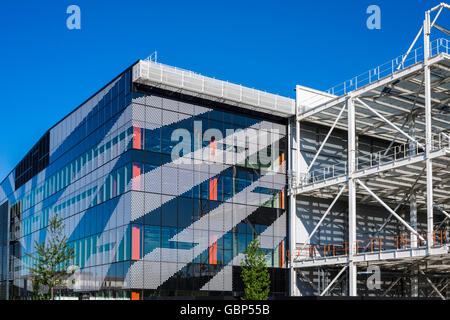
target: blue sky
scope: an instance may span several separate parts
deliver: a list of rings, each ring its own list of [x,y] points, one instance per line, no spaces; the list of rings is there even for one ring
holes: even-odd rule
[[[317,1],[232,1],[165,1],[47,0],[37,1],[26,0],[22,1],[2,1],[0,5],[0,88],[1,100],[0,151],[0,181],[4,178],[48,129],[131,64],[157,50],[159,62],[195,71],[206,75],[287,96],[294,97],[294,87],[298,84],[324,90],[380,64],[405,52],[419,29],[424,17],[424,11],[437,5],[440,1],[374,1],[331,1],[327,0]],[[81,7],[81,30],[69,30],[66,26],[66,9],[71,3]],[[366,27],[367,7],[374,4],[381,8],[381,30],[370,30]],[[449,21],[450,12],[440,21]]]

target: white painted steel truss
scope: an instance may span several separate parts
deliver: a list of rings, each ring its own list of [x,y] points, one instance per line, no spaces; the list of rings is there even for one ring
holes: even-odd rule
[[[343,268],[321,294],[326,294],[336,280],[348,269],[348,295],[357,296],[357,268],[367,262],[395,268],[399,266],[404,267],[418,261],[429,260],[437,263],[437,270],[450,272],[449,235],[438,228],[450,217],[450,81],[450,41],[445,39],[429,40],[432,28],[444,32],[447,36],[446,28],[438,25],[438,17],[450,7],[446,4],[441,4],[425,13],[424,24],[408,50],[396,64],[392,63],[392,73],[380,78],[380,68],[374,70],[378,77],[372,77],[364,86],[358,86],[358,76],[351,81],[354,90],[347,90],[348,86],[344,84],[343,95],[336,96],[336,90],[330,90],[328,95],[297,102],[295,128],[290,130],[292,135],[290,160],[299,162],[300,157],[300,127],[302,122],[315,123],[329,127],[329,131],[312,160],[304,172],[300,172],[298,163],[291,166],[290,190],[291,202],[299,195],[320,198],[333,198],[331,205],[308,236],[306,242],[298,246],[291,240],[291,248],[296,247],[291,253],[291,276],[297,270],[314,267],[331,266]],[[376,204],[385,209],[387,219],[378,231],[382,230],[394,216],[409,232],[407,245],[401,240],[391,246],[373,239],[362,245],[357,242],[356,215],[365,213],[355,211],[357,204]],[[311,246],[309,242],[339,198],[347,195],[348,205],[348,241],[339,248],[338,244]],[[335,165],[327,167],[316,166],[316,161],[326,145],[331,134],[336,128],[348,132],[347,158]],[[395,211],[406,202],[414,203],[411,215],[422,214],[426,216],[426,232],[418,232],[417,227],[401,218]],[[374,153],[363,152],[358,149],[358,136],[376,137],[391,142],[388,149]],[[295,209],[290,211],[291,231],[295,240]],[[422,34],[425,44],[422,49],[412,50]],[[442,298],[442,294],[434,284],[430,283],[437,295]],[[435,216],[439,217],[438,226],[435,225]]]

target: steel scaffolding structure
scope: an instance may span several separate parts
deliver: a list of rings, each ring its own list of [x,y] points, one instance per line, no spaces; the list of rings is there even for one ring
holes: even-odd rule
[[[290,184],[290,239],[291,295],[297,295],[296,278],[306,268],[317,268],[330,267],[338,271],[321,291],[319,295],[327,295],[344,273],[348,275],[346,282],[349,296],[357,296],[357,271],[361,266],[376,265],[384,269],[405,273],[417,266],[416,277],[424,278],[434,295],[444,299],[449,282],[448,277],[435,284],[431,278],[431,274],[450,274],[450,235],[448,229],[442,228],[450,218],[450,203],[448,197],[450,193],[450,68],[449,41],[445,39],[430,40],[431,30],[435,29],[449,35],[449,30],[437,24],[438,18],[444,10],[450,9],[449,5],[443,3],[426,12],[423,25],[406,54],[387,64],[391,68],[388,74],[381,72],[387,68],[376,68],[324,93],[310,95],[308,99],[297,99],[296,116],[290,123],[290,160],[292,174]],[[357,239],[357,216],[365,213],[357,211],[357,205],[375,205],[386,212],[386,219],[377,232],[396,220],[406,231],[391,237],[373,237],[369,239]],[[339,199],[344,198],[348,206],[347,227],[347,242],[312,245],[311,240]],[[306,241],[298,244],[296,234],[301,231],[296,226],[296,199],[300,196],[332,199],[331,203],[314,228],[307,234]],[[326,125],[329,130],[309,165],[301,165],[300,128],[304,122]],[[347,132],[347,156],[338,163],[330,166],[321,166],[318,160],[333,131],[338,129]],[[374,153],[360,150],[359,141],[361,136],[376,137],[390,142],[388,148]],[[419,215],[426,216],[426,230],[419,230],[417,220]],[[409,222],[399,212],[399,207],[409,205]],[[425,43],[423,48],[412,50],[421,34]],[[417,284],[412,283],[411,296],[418,296]],[[397,284],[398,280],[391,283],[386,294]]]

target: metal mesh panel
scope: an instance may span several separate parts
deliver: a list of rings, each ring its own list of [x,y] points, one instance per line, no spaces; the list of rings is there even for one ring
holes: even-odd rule
[[[165,248],[161,248],[161,261],[168,262],[177,262],[177,249]]]
[[[132,119],[134,120],[145,121],[145,108],[146,110],[145,106],[138,104],[133,104],[132,107]]]
[[[144,216],[145,213],[144,208],[144,193],[140,192],[131,192],[131,219],[132,221]]]
[[[167,99],[163,98],[162,108],[165,110],[171,110],[177,112],[178,112],[178,101],[170,99]]]
[[[161,265],[161,283],[163,283],[169,279],[171,277],[177,272],[177,263],[172,263],[162,262]]]
[[[209,213],[209,229],[215,231],[223,231],[224,227],[224,213],[223,206],[221,205]]]
[[[224,285],[223,290],[226,291],[232,291],[232,266],[227,265],[227,266],[224,267]]]
[[[161,167],[159,167],[148,172],[144,174],[145,191],[155,193],[161,193]]]
[[[285,237],[287,228],[286,215],[284,212],[274,223],[274,236],[276,236]]]
[[[144,277],[144,288],[147,289],[157,289],[157,287],[161,285],[161,270],[160,263],[158,262],[145,262]]]
[[[163,194],[174,195],[178,195],[177,191],[178,189],[178,169],[169,167],[163,167],[162,174],[164,178],[162,181],[162,192]]]
[[[191,103],[179,102],[179,112],[190,115],[193,115],[194,113],[194,105],[190,104]]]
[[[145,104],[148,106],[152,106],[158,108],[162,108],[162,98],[157,96],[149,95],[150,96],[146,96],[146,100]]]
[[[194,186],[194,176],[193,171],[184,170],[180,170],[178,171],[179,175],[178,177],[179,183],[180,194],[190,189]]]
[[[163,111],[163,119],[162,123],[164,126],[172,124],[178,122],[179,119],[178,114],[178,113],[170,111],[164,110]]]
[[[143,261],[136,261],[130,268],[130,288],[142,288],[144,283],[144,265]]]
[[[146,110],[146,120],[147,122],[156,124],[161,125],[162,123],[162,110],[157,108],[151,107],[147,107]]]
[[[193,249],[189,249],[185,248],[187,249],[178,249],[178,262],[184,263],[188,263],[192,261],[194,257],[193,256]],[[194,242],[194,230],[191,228],[187,228],[183,230],[183,233],[182,240],[179,236],[178,240],[183,242],[192,243]]]
[[[234,225],[233,224],[233,205],[230,203],[225,203],[223,204],[224,210],[224,231],[228,231],[231,230]]]
[[[147,193],[145,193],[144,211],[146,215],[147,214],[153,211],[158,208],[161,207],[161,195],[157,194]]]
[[[133,103],[145,104],[146,103],[146,99],[145,95],[141,95],[143,96],[134,97],[132,100]]]

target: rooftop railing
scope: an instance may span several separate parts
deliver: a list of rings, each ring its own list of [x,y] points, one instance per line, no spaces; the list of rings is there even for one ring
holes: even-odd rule
[[[295,114],[295,100],[285,97],[220,80],[200,75],[200,74],[147,60],[142,60],[135,67],[133,71],[133,81],[142,79],[197,93],[228,100],[258,108],[263,108],[270,111],[270,110],[289,115]]]
[[[381,79],[391,75],[398,71],[399,71],[416,64],[424,60],[424,51],[422,46],[411,51],[403,63],[405,55],[401,55],[387,62],[335,86],[327,90],[326,93],[336,96],[341,96]],[[434,40],[430,44],[430,55],[433,56],[442,53],[449,54],[450,49],[450,41],[444,38]],[[307,107],[312,106],[317,106],[330,100],[330,97],[318,96],[314,96],[304,101],[301,101],[300,104]]]

